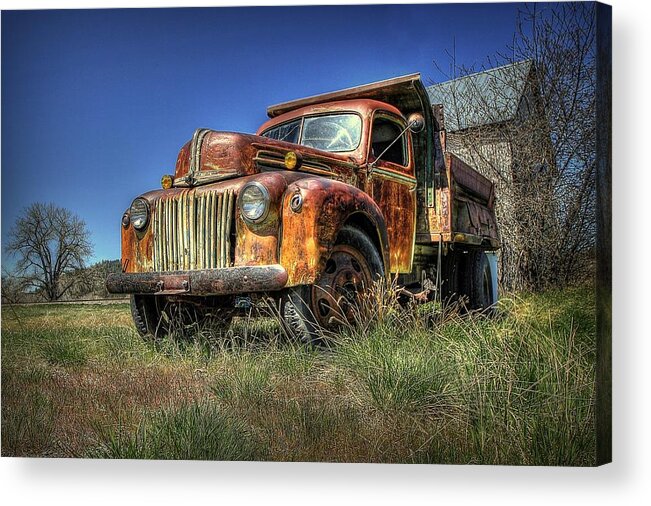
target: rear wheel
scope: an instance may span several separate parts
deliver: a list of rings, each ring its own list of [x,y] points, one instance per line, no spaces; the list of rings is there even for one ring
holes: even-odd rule
[[[382,278],[384,274],[383,264],[380,255],[372,242],[364,232],[352,226],[344,226],[338,235],[336,243],[317,282],[313,285],[303,285],[285,290],[281,297],[281,315],[288,332],[307,343],[320,343],[322,330],[333,330],[343,323],[354,323],[356,316],[361,309],[360,303],[363,295],[375,281]]]
[[[494,296],[492,286],[492,278],[490,265],[486,254],[480,250],[472,250],[467,253],[461,275],[460,283],[461,287],[461,295],[465,296],[468,309],[473,310],[486,310],[495,304]]]

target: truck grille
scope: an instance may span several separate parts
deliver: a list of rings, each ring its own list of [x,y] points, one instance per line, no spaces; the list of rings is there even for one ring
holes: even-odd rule
[[[157,204],[153,214],[153,263],[155,271],[167,271],[223,268],[231,265],[231,229],[234,213],[235,198],[234,191],[230,190],[223,192],[206,192],[196,195],[192,189],[170,198],[163,198]]]

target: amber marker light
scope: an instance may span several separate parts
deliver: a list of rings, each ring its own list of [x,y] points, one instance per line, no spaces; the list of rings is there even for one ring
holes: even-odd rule
[[[290,151],[285,155],[284,163],[286,168],[290,170],[300,167],[300,159],[296,152]]]
[[[173,179],[174,178],[170,175],[167,174],[162,176],[161,180],[161,184],[162,188],[167,190],[168,189],[172,187]]]

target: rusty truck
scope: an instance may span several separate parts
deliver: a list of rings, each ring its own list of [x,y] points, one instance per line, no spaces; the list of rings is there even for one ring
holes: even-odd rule
[[[254,135],[198,128],[178,154],[174,174],[163,175],[160,188],[137,196],[121,218],[121,272],[107,277],[107,288],[111,293],[130,294],[133,320],[140,335],[157,337],[167,332],[172,311],[184,306],[196,321],[210,319],[227,328],[234,314],[264,298],[276,301],[283,323],[306,343],[318,340],[319,330],[331,328],[350,318],[361,296],[377,280],[395,281],[402,293],[422,299],[461,297],[470,309],[485,309],[496,303],[495,265],[490,256],[500,247],[493,183],[447,150],[442,105],[431,103],[418,73],[269,106],[268,119]]]

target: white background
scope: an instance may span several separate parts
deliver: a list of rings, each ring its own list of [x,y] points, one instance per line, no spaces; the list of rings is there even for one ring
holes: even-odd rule
[[[649,461],[651,430],[649,378],[651,353],[649,286],[651,199],[648,154],[651,143],[649,119],[651,29],[646,1],[613,0],[613,134],[614,144],[613,197],[613,269],[614,329],[613,336],[614,410],[614,463],[600,468],[526,468],[475,466],[318,464],[100,461],[64,459],[0,459],[0,493],[4,504],[210,504],[214,503],[315,504],[375,504],[429,503],[521,505],[578,504],[651,504],[651,468]],[[41,1],[11,2],[0,0],[2,9],[33,8],[133,7],[135,3],[98,1]],[[182,6],[179,1],[136,1],[137,7]],[[259,5],[280,2],[240,1],[235,4]],[[219,5],[214,2],[194,1],[193,5]]]

